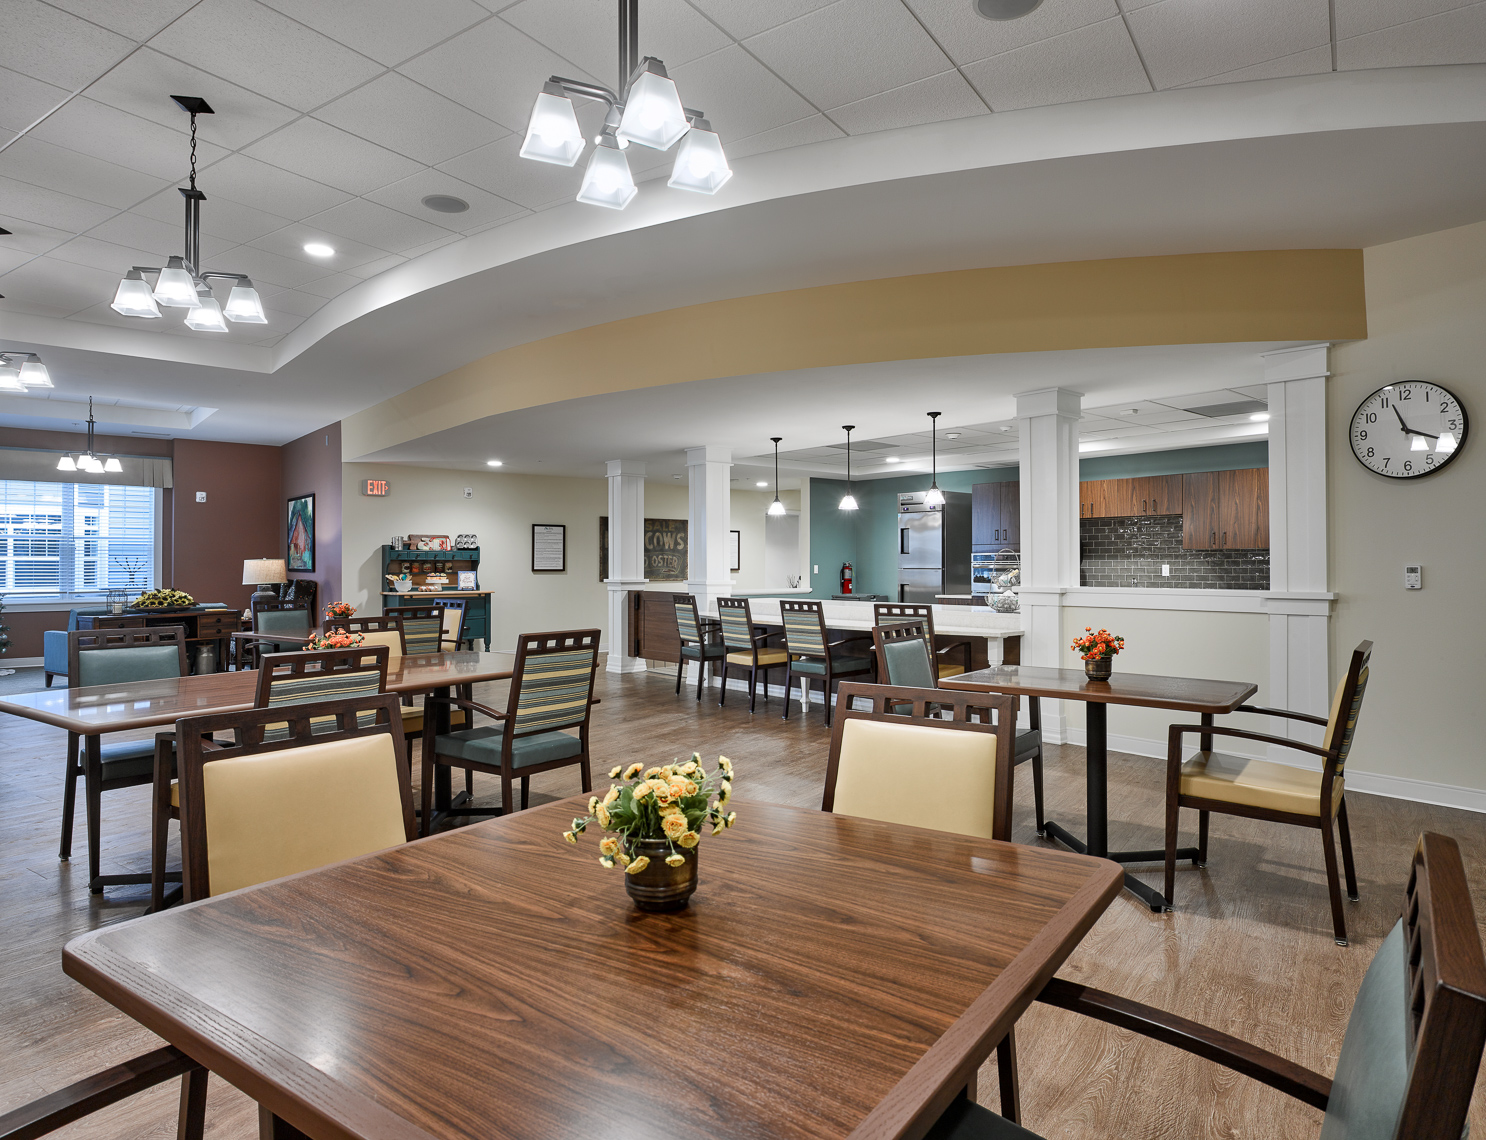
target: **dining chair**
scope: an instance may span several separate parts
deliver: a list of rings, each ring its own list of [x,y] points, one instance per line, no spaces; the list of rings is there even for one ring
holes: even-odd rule
[[[68,634],[68,689],[179,678],[188,675],[185,626],[157,626],[73,631]],[[64,776],[64,796],[59,857],[65,861],[71,858],[77,780],[83,778],[87,829],[90,890],[99,894],[104,887],[95,884],[101,874],[101,796],[105,792],[148,784],[153,780],[155,747],[151,739],[103,744],[97,735],[83,736],[69,731]],[[120,876],[124,882],[144,882],[143,876]]]
[[[872,628],[880,681],[887,684],[926,688],[937,687],[936,663],[931,653],[932,639],[924,624],[916,620]],[[1031,761],[1032,767],[1036,828],[1039,835],[1045,832],[1042,739],[1040,729],[1040,701],[1029,697],[1029,728],[1016,730],[1014,745],[1014,766]]]
[[[1017,705],[1015,697],[917,686],[845,683],[839,691],[847,703],[836,720],[831,737],[822,811],[1010,842],[1013,752]],[[1010,1032],[996,1048],[1003,1118],[1015,1121],[1019,1116],[1014,1037]],[[866,699],[867,710],[856,709],[852,698]]]
[[[276,598],[260,599],[256,595],[249,601],[253,627],[251,631],[238,631],[231,634],[231,659],[234,669],[258,668],[263,654],[289,652],[302,648],[305,641],[315,632],[317,625],[311,601],[307,598],[285,601]]]
[[[1336,689],[1329,717],[1244,705],[1235,711],[1287,718],[1325,727],[1322,746],[1273,735],[1210,725],[1170,725],[1168,740],[1167,797],[1165,844],[1165,894],[1169,906],[1173,900],[1179,809],[1186,807],[1199,810],[1198,866],[1207,864],[1209,813],[1214,812],[1313,828],[1320,830],[1336,944],[1347,946],[1347,931],[1337,867],[1334,830],[1340,836],[1348,899],[1356,902],[1359,898],[1345,798],[1344,770],[1367,685],[1372,641],[1362,641],[1354,650],[1346,673]],[[1211,736],[1246,739],[1322,757],[1321,771],[1211,751]],[[1200,750],[1183,764],[1183,736],[1198,734]]]
[[[208,1070],[173,1046],[165,1046],[88,1076],[54,1092],[0,1114],[0,1140],[33,1140],[178,1076],[183,1077],[177,1125],[177,1140],[203,1140]]]
[[[445,599],[441,601],[442,610],[441,649],[458,650],[463,646],[466,612],[466,600],[462,599]]]
[[[793,677],[799,676],[804,686],[801,699],[803,716],[807,708],[812,678],[819,677],[822,681],[826,726],[832,725],[834,691],[839,680],[872,672],[872,659],[865,653],[836,652],[846,646],[871,641],[870,635],[854,635],[828,643],[822,606],[819,601],[797,600],[780,600],[786,650],[789,656],[786,666],[784,719],[788,719]]]
[[[671,594],[680,641],[680,649],[675,692],[679,695],[686,666],[689,661],[698,662],[697,700],[699,703],[706,674],[706,666],[709,661],[723,662],[728,651],[724,642],[711,640],[704,630],[694,594]],[[726,675],[724,669],[722,686],[725,690]]]
[[[748,598],[719,597],[717,603],[723,644],[726,651],[723,661],[720,706],[725,704],[728,667],[747,668],[749,672],[748,681],[751,713],[755,711],[757,680],[762,673],[766,704],[768,699],[768,677],[770,669],[787,665],[789,654],[782,648],[767,645],[768,638],[777,635],[758,629],[753,625]]]
[[[582,792],[592,791],[589,744],[592,707],[599,702],[592,696],[602,631],[589,629],[519,635],[506,709],[500,711],[466,698],[429,698],[426,704],[466,710],[472,719],[477,712],[497,720],[496,725],[477,726],[440,735],[422,749],[422,825],[425,836],[431,830],[435,766],[441,764],[501,776],[502,800],[499,808],[450,807],[445,814],[462,816],[506,814],[513,810],[513,780],[521,777],[521,809],[528,807],[530,775],[574,764],[579,767]]]
[[[934,627],[933,604],[889,603],[874,604],[874,625],[886,625],[897,624],[907,621],[922,621],[926,630],[938,679],[959,675],[971,671],[973,648],[969,640],[959,640],[939,649]],[[950,660],[951,654],[960,657],[959,663]]]
[[[1333,1075],[1330,1079],[1271,1052],[1221,1031],[1112,994],[1053,978],[1041,992],[1038,1000],[1167,1044],[1224,1066],[1324,1112],[1318,1135],[1326,1140],[1462,1140],[1486,1040],[1486,965],[1463,862],[1455,839],[1425,832],[1416,846],[1403,899],[1402,913],[1377,951],[1356,994]],[[928,1140],[1038,1140],[1035,1134],[1005,1120],[962,1095],[951,1101],[927,1133]]]
[[[335,621],[328,619],[322,624],[326,632],[336,628],[363,635],[362,647],[385,646],[388,651],[388,672],[395,672],[400,669],[401,660],[405,655],[405,637],[402,618],[395,615],[356,617]],[[404,695],[400,707],[403,720],[405,741],[421,738],[425,724],[425,707],[414,703],[413,697]],[[453,724],[464,724],[466,719],[464,712],[456,709],[451,718]],[[472,686],[461,686],[460,696],[471,696]]]

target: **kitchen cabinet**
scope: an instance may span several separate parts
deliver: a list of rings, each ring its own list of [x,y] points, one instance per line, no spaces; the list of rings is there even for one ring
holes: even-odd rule
[[[1268,471],[1264,468],[1190,474],[1183,476],[1183,548],[1188,549],[1267,549],[1269,545],[1268,522]]]
[[[994,550],[1007,545],[1017,545],[1020,539],[1020,502],[1019,481],[1003,482],[972,485],[972,550]]]
[[[1123,517],[1139,515],[1180,514],[1183,509],[1183,477],[1178,475],[1104,480],[1080,481],[1080,516],[1086,518]]]

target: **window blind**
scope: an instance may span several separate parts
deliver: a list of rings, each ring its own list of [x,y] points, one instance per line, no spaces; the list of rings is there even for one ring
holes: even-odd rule
[[[21,596],[62,597],[99,594],[113,587],[144,591],[155,583],[156,491],[151,487],[0,480],[0,592]]]

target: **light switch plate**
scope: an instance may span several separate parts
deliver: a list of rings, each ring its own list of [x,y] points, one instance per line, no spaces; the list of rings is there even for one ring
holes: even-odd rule
[[[1162,564],[1161,569],[1161,573],[1163,577],[1170,577],[1170,568],[1169,564]]]
[[[1413,590],[1422,589],[1422,566],[1415,564],[1404,565],[1404,588]]]
[[[196,491],[195,496],[196,502],[201,503],[205,503],[207,500],[207,493],[203,491]]]

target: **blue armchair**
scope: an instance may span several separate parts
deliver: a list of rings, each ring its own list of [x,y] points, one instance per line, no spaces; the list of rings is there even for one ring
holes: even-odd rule
[[[49,689],[55,676],[68,677],[68,633],[78,629],[79,609],[72,609],[70,614],[66,630],[48,630],[44,632],[44,664],[45,684]]]

